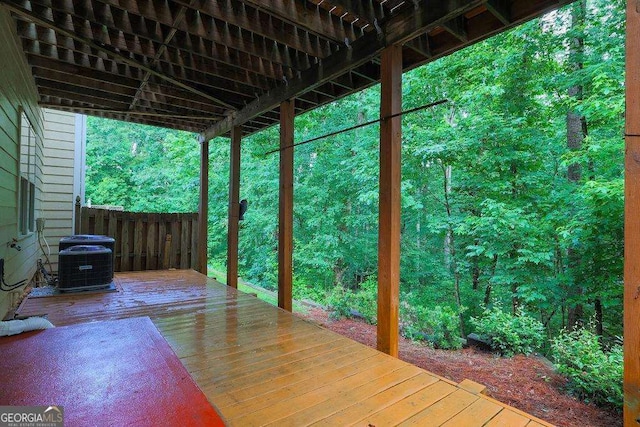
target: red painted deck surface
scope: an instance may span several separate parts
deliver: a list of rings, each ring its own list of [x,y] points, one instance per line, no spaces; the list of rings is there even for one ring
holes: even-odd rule
[[[0,371],[3,375],[0,390],[0,405],[54,405],[64,407],[65,426],[137,426],[142,425],[223,426],[223,422],[148,317],[113,321],[88,323],[32,332],[0,339]]]
[[[230,425],[245,426],[298,426],[315,424],[325,426],[361,425],[366,426],[410,425],[425,426],[520,426],[535,427],[549,424],[480,394],[466,383],[458,384],[350,340],[192,271],[179,270],[118,274],[119,292],[27,299],[17,313],[21,315],[47,314],[55,326],[140,316],[149,316],[203,392]],[[69,381],[73,381],[74,373],[69,373]]]

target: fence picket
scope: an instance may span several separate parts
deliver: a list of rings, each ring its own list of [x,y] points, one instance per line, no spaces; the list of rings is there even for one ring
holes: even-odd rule
[[[75,234],[105,234],[115,239],[115,271],[155,270],[173,268],[188,269],[194,267],[194,263],[197,258],[197,229],[198,213],[165,214],[149,213],[138,213],[95,208],[81,207],[78,222],[81,226]]]

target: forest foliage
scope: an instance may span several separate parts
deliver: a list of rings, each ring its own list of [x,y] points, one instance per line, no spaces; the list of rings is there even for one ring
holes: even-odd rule
[[[541,324],[546,339],[540,350],[550,352],[549,339],[581,325],[591,325],[603,343],[614,345],[622,330],[624,55],[624,1],[584,0],[404,74],[403,81],[403,109],[407,109],[445,99],[448,103],[403,116],[401,298],[403,331],[415,335],[418,321],[436,325],[429,333],[444,337],[442,343],[456,349],[458,336],[474,331],[471,318],[479,319],[497,305],[512,316],[525,315]],[[373,125],[296,147],[294,185],[294,297],[359,311],[375,322],[378,214],[378,125]],[[97,204],[123,205],[129,211],[197,211],[199,146],[193,134],[90,118],[87,142],[87,197]],[[250,203],[240,230],[240,274],[246,280],[270,289],[277,289],[278,154],[264,154],[278,147],[278,126],[243,139],[240,196]],[[373,119],[379,116],[379,85],[295,118],[295,141],[301,141]],[[209,262],[224,267],[226,260],[229,140],[222,138],[210,142]],[[569,124],[577,117],[578,131]]]

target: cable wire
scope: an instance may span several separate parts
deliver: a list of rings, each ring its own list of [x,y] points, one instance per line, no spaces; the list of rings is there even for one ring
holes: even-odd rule
[[[7,292],[9,292],[17,289],[26,284],[26,279],[18,282],[12,285],[8,285],[4,280],[3,276],[2,279],[0,283],[0,290]]]
[[[337,135],[346,132],[357,129],[386,120],[430,108],[449,102],[449,99],[443,99],[438,101],[420,106],[391,115],[383,117],[336,131],[293,144],[269,151],[264,153],[264,155],[268,155],[301,145],[307,144],[322,139]]]
[[[50,271],[53,272],[52,265],[50,261],[50,257],[51,253],[50,247],[44,235],[43,231],[38,231],[38,241],[40,248],[42,251],[45,258]],[[47,248],[47,252],[45,252],[44,248],[41,241],[41,237],[45,243]]]

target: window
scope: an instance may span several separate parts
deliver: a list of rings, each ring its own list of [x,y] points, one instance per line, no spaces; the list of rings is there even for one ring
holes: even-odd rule
[[[35,230],[35,196],[36,188],[35,184],[36,174],[36,146],[37,136],[26,114],[22,111],[21,116],[20,139],[19,209],[18,225],[20,234],[25,235]]]

